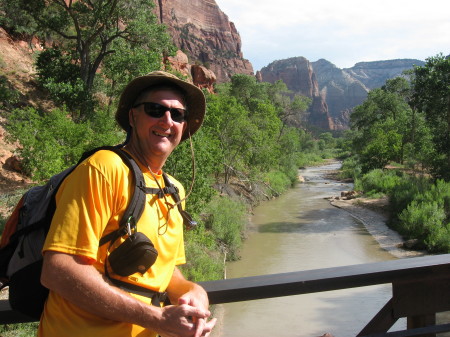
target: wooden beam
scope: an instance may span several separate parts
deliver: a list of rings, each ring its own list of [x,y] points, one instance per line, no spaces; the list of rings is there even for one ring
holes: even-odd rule
[[[303,271],[287,273],[239,278],[204,282],[200,283],[208,293],[211,304],[235,302],[266,298],[295,295],[365,286],[378,284],[391,283],[395,281],[413,279],[425,279],[450,272],[450,254],[443,255],[419,257],[348,266]]]
[[[393,316],[393,299],[391,298],[379,312],[375,316],[361,331],[357,336],[358,337],[364,336],[376,333],[382,333],[386,332],[394,325],[397,320]]]

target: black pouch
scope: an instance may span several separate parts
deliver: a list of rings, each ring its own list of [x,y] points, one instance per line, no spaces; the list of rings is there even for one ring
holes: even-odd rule
[[[127,237],[127,239],[114,250],[111,253],[108,258],[110,266],[115,274],[122,276],[128,276],[138,272],[142,274],[146,272],[156,261],[158,253],[150,239],[142,233],[136,232]]]

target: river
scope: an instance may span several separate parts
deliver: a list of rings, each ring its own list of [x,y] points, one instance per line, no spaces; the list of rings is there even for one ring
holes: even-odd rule
[[[332,206],[326,197],[340,195],[341,191],[352,189],[352,185],[327,179],[325,175],[328,170],[339,169],[339,162],[327,165],[300,170],[300,175],[307,180],[278,198],[264,203],[254,209],[248,236],[241,250],[241,260],[227,264],[227,278],[243,277],[323,268],[390,260],[396,258],[381,248],[361,223],[344,210]],[[391,296],[391,285],[373,286],[311,294],[225,304],[216,306],[216,311],[219,321],[212,337],[259,337],[266,336],[289,337],[308,337],[321,336],[328,332],[336,337],[346,337],[355,336],[383,306]],[[392,330],[405,328],[405,320],[399,320]]]

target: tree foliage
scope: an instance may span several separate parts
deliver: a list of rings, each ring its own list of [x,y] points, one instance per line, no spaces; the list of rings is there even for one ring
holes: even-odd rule
[[[34,32],[40,36],[43,41],[53,41],[63,51],[57,59],[64,60],[64,64],[68,69],[76,67],[77,71],[73,68],[72,80],[69,84],[73,87],[73,74],[77,74],[80,80],[89,96],[93,95],[95,79],[103,63],[110,57],[115,56],[108,66],[109,71],[105,71],[102,75],[109,78],[119,89],[122,83],[151,68],[156,69],[154,59],[162,60],[162,56],[173,52],[174,48],[164,26],[160,24],[152,11],[155,3],[151,0],[118,0],[96,1],[80,0],[76,1],[56,0],[36,0],[32,1],[24,0],[0,0],[0,9],[16,17],[17,21],[4,21],[17,30],[24,30],[24,25],[32,27]],[[71,88],[65,88],[53,76],[45,80],[48,87],[63,96],[69,92]],[[45,69],[40,70],[41,77],[49,72],[45,64],[40,63]],[[91,107],[84,108],[84,113],[88,112]],[[146,61],[143,66],[136,62]]]
[[[434,57],[428,58],[425,66],[414,68],[412,103],[413,108],[424,115],[428,126],[432,134],[432,139],[436,152],[432,165],[434,176],[450,180],[450,58],[441,54]]]
[[[388,162],[406,163],[413,168],[419,166],[423,168],[428,168],[432,165],[430,160],[435,153],[435,148],[431,140],[431,130],[422,113],[413,107],[412,99],[413,91],[409,81],[404,76],[388,80],[384,86],[369,92],[367,99],[360,105],[355,108],[351,116],[351,128],[353,132],[349,134],[352,139],[353,149],[358,156],[363,174],[373,169],[383,168]]]
[[[20,141],[20,146],[17,150],[22,159],[25,172],[36,180],[44,180],[76,163],[84,151],[100,146],[116,144],[122,137],[112,119],[99,110],[96,118],[90,122],[74,123],[72,119],[68,117],[68,112],[60,109],[55,109],[48,114],[30,107],[25,109],[16,109],[8,116],[8,122],[5,126],[11,142]]]

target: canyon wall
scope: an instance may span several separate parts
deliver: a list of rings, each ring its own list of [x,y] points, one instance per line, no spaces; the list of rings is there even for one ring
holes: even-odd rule
[[[311,63],[305,57],[295,57],[279,61],[275,61],[260,70],[257,75],[260,80],[267,82],[273,83],[281,79],[294,94],[300,94],[308,97],[313,100],[309,109],[308,123],[324,130],[331,130],[335,129],[333,122],[329,115],[326,101],[320,92],[318,82]]]
[[[368,93],[371,89],[378,88],[385,84],[386,80],[402,75],[405,70],[411,69],[414,65],[421,66],[425,63],[419,60],[407,59],[367,62],[361,62],[350,68],[340,69],[327,60],[321,59],[315,62],[309,62],[304,56],[275,61],[263,68],[258,76],[262,81],[273,82],[280,79],[284,81],[288,88],[294,92],[312,98],[313,101],[309,109],[309,123],[325,130],[344,130],[349,128],[350,115],[354,107],[361,104],[367,97]]]
[[[167,26],[175,44],[188,58],[190,63],[200,65],[214,73],[218,83],[229,81],[232,75],[237,73],[253,75],[253,68],[250,62],[244,58],[241,49],[242,42],[234,23],[229,21],[228,16],[222,12],[214,0],[157,0],[156,5],[156,12],[161,22]]]

